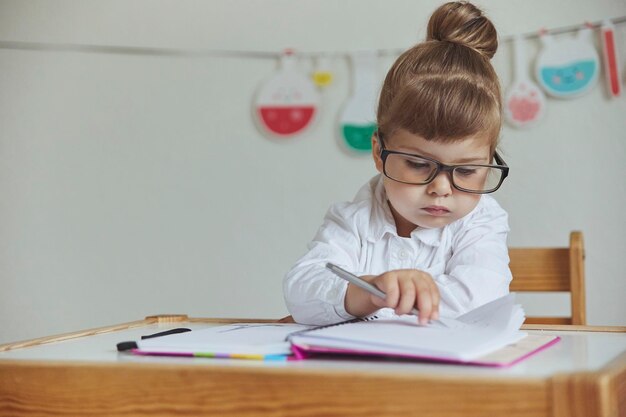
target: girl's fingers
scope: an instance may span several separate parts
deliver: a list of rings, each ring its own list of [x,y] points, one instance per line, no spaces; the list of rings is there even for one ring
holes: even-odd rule
[[[419,310],[419,320],[420,324],[427,324],[430,319],[437,319],[439,316],[440,295],[437,286],[430,276],[420,271],[418,275],[413,271],[391,271],[380,275],[371,282],[387,295],[384,300],[373,295],[370,297],[373,304],[379,307],[386,307],[393,308],[398,315],[407,314],[415,307]]]
[[[400,293],[400,298],[397,306],[395,310],[396,314],[400,315],[404,314],[408,314],[416,304],[417,291],[414,284],[412,280],[404,280],[399,283]]]
[[[420,324],[427,324],[431,317],[433,309],[433,301],[432,296],[431,289],[429,284],[423,281],[419,281],[418,288],[417,302],[419,313],[419,320]]]
[[[387,295],[384,300],[383,300],[376,296],[372,295],[371,299],[374,304],[381,307],[389,307],[395,309],[399,301],[400,295],[400,290],[397,278],[393,272],[389,272],[379,276],[378,278],[374,280],[374,284]]]
[[[438,288],[435,282],[433,281],[432,280],[431,287],[431,296],[433,301],[433,305],[431,318],[435,320],[439,318],[439,312],[440,296]]]

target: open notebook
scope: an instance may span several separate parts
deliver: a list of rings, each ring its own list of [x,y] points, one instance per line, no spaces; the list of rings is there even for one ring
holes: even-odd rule
[[[524,320],[524,314],[521,306],[515,304],[514,294],[509,294],[469,312],[455,319],[443,318],[432,322],[425,326],[418,325],[415,316],[410,315],[388,318],[373,317],[305,330],[290,334],[288,338],[297,357],[307,357],[313,354],[335,354],[377,356],[462,363],[491,366],[509,366],[560,340],[557,336],[529,335],[519,330]]]
[[[411,315],[385,319],[373,317],[327,326],[317,327],[294,324],[266,323],[241,323],[217,326],[137,341],[132,353],[142,355],[184,356],[195,357],[256,359],[284,359],[293,353],[295,358],[311,357],[315,354],[331,354],[377,356],[462,363],[495,366],[511,365],[556,342],[559,337],[540,335],[527,335],[519,330],[524,318],[522,308],[514,303],[514,295],[511,294],[491,302],[455,319],[442,318],[423,326],[418,325],[416,317]]]

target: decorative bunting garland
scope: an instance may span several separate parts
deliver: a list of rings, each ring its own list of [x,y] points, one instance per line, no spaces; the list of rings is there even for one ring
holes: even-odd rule
[[[398,55],[406,49],[379,49],[357,54],[342,52],[299,52],[296,57],[315,59],[315,72],[309,77],[298,73],[295,67],[296,56],[290,49],[283,53],[254,51],[189,50],[180,49],[102,45],[57,44],[11,41],[0,41],[0,49],[35,50],[183,57],[246,57],[264,59],[279,59],[281,63],[279,72],[263,85],[254,100],[255,116],[264,133],[283,138],[299,134],[314,121],[319,103],[319,95],[315,89],[327,88],[332,82],[333,75],[330,69],[331,58],[350,56],[354,74],[354,86],[351,99],[344,106],[340,120],[342,136],[348,148],[360,153],[371,149],[370,137],[375,125],[375,96],[372,92],[377,81],[373,71],[376,58],[383,55]],[[616,45],[614,25],[626,23],[626,16],[590,24],[578,25],[500,38],[501,41],[514,40],[515,54],[515,80],[505,96],[505,118],[513,127],[524,128],[534,125],[542,117],[545,110],[545,99],[543,94],[525,74],[525,61],[522,44],[523,39],[540,38],[543,46],[537,60],[535,76],[543,90],[551,96],[559,98],[574,98],[586,93],[595,85],[600,69],[600,59],[591,39],[592,29],[599,28],[600,32],[607,90],[610,97],[618,97],[621,92],[621,74]],[[579,32],[574,38],[554,40],[551,36],[570,32]]]

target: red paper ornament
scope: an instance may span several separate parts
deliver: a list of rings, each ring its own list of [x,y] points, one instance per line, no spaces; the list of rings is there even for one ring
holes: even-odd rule
[[[615,29],[612,23],[608,20],[603,22],[601,29],[601,34],[606,80],[608,90],[611,97],[619,97],[621,93],[621,87],[620,70],[615,39]]]
[[[261,87],[255,101],[255,112],[259,123],[265,132],[278,137],[288,137],[299,133],[312,123],[319,103],[319,96],[314,85],[308,77],[298,72],[295,67],[295,57],[291,51],[286,51],[281,57],[279,71]]]

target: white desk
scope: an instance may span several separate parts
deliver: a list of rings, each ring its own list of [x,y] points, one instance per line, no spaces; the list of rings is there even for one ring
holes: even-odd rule
[[[250,415],[299,416],[341,415],[376,416],[389,415],[452,416],[626,416],[626,328],[586,328],[582,331],[542,330],[563,338],[559,343],[514,366],[507,368],[487,368],[441,364],[362,360],[314,360],[278,362],[193,358],[144,357],[118,353],[115,348],[117,342],[138,339],[143,335],[175,327],[201,328],[232,320],[192,319],[181,316],[173,318],[154,317],[141,321],[27,342],[0,346],[0,416],[52,415],[129,416],[201,415],[240,416]]]

